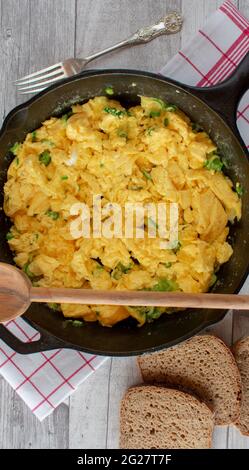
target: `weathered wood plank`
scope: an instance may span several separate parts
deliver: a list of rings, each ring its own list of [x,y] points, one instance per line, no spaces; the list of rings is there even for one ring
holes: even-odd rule
[[[10,0],[6,1],[2,1],[1,14],[1,18],[2,26],[0,35],[2,52],[0,56],[0,62],[1,68],[4,72],[1,76],[0,80],[2,93],[1,99],[5,101],[0,102],[2,115],[1,117],[17,104],[28,99],[16,93],[16,89],[13,83],[16,79],[50,64],[55,63],[64,58],[74,55],[75,4],[75,0],[37,0],[35,3],[27,0]]]
[[[0,4],[1,21],[0,38],[1,53],[0,58],[0,85],[1,89],[0,100],[1,119],[6,113],[18,103],[26,99],[17,94],[12,81],[42,67],[74,54],[75,0],[38,0],[34,1],[22,0],[2,0]],[[0,418],[0,447],[5,448],[68,448],[68,407],[63,404],[48,418],[42,424],[35,418],[27,407],[2,378],[0,384],[1,409]]]
[[[1,411],[0,416],[0,449],[25,449],[32,448],[37,449],[58,448],[60,449],[68,447],[68,420],[69,410],[67,406],[63,404],[53,412],[54,413],[41,423],[37,419],[5,380],[0,375],[0,407]]]
[[[187,43],[194,35],[205,23],[209,18],[212,13],[225,1],[223,0],[211,0],[213,1],[200,0],[195,2],[192,0],[183,0],[182,5],[182,12],[185,20],[184,25],[182,32],[182,46],[185,46]],[[233,0],[233,3],[237,6],[239,0]]]
[[[208,328],[207,328],[206,332],[217,335],[219,337],[229,346],[232,344],[232,334],[233,316],[233,312],[229,310],[229,313],[225,316],[223,320],[212,326]]]
[[[78,449],[82,448],[87,449],[93,448],[98,449],[102,449],[106,448],[108,406],[109,390],[109,380],[111,365],[111,359],[103,364],[93,375],[88,378],[70,398],[69,431],[69,447]]]
[[[163,0],[140,2],[142,1],[125,2],[121,0],[109,0],[104,2],[100,0],[91,1],[91,0],[78,1],[77,16],[76,51],[77,56],[83,57],[109,46],[121,40],[125,39],[139,28],[152,24],[165,15],[165,13],[171,10],[181,10],[181,0],[170,0],[166,2]],[[180,34],[172,36],[162,36],[145,45],[124,49],[121,51],[113,53],[90,63],[87,68],[129,68],[142,69],[152,71],[158,71],[179,48],[180,44]]]
[[[239,4],[239,8],[243,15],[245,15],[246,18],[249,18],[249,4],[248,0],[238,0]]]
[[[1,121],[11,108],[13,108],[17,103],[17,98],[15,88],[12,83],[13,80],[17,78],[22,71],[22,63],[26,71],[27,51],[29,48],[30,28],[29,17],[29,0],[17,0],[15,1],[11,0],[7,2],[2,0],[0,4],[1,14],[0,43],[0,66],[1,70],[0,81],[1,92],[0,97],[0,117]]]
[[[106,445],[108,449],[119,448],[119,423],[120,403],[126,391],[130,386],[142,383],[142,378],[138,367],[136,358],[115,358],[112,363],[111,374],[110,372],[109,395],[108,420],[107,440]]]
[[[34,2],[30,1],[30,26],[29,61],[30,71],[37,70],[37,67],[44,67],[51,65],[74,55],[75,43],[75,26],[76,4],[75,0],[37,0]]]

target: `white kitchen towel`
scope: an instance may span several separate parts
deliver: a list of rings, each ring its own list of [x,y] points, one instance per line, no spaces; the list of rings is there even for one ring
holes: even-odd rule
[[[19,355],[9,347],[0,339],[0,372],[41,421],[48,415],[63,401],[92,373],[107,359],[72,350],[62,349],[28,355]],[[249,21],[243,17],[230,1],[226,1],[210,18],[205,26],[198,33],[163,69],[161,73],[185,83],[200,86],[210,86],[224,80],[235,68],[249,50]],[[21,340],[25,342],[34,341],[39,338],[39,333],[21,318],[6,324],[7,328]],[[238,112],[238,127],[247,146],[249,149],[249,93],[245,94],[240,104]]]

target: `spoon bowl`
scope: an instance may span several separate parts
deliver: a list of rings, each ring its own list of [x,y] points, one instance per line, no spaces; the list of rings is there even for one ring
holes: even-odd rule
[[[23,314],[27,309],[30,305],[30,290],[32,286],[30,281],[28,277],[20,270],[10,265],[4,263],[0,263],[0,323],[11,320]]]

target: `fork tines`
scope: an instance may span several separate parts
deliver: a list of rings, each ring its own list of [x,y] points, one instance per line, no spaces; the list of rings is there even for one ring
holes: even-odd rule
[[[18,91],[22,94],[27,94],[41,91],[51,84],[59,80],[67,76],[66,75],[62,63],[58,63],[43,69],[39,71],[25,76],[18,80],[13,83],[18,87]]]

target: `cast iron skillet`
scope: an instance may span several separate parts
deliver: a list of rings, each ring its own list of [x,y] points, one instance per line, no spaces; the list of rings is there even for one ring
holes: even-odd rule
[[[11,159],[8,150],[16,141],[22,141],[27,133],[40,126],[41,122],[53,115],[60,115],[73,103],[87,100],[92,97],[103,94],[106,87],[112,85],[115,91],[115,98],[120,99],[126,106],[138,103],[138,95],[153,96],[175,104],[185,112],[194,121],[204,128],[218,146],[228,166],[227,173],[234,183],[240,182],[244,188],[242,221],[231,228],[231,237],[234,249],[234,254],[228,263],[224,265],[219,272],[219,281],[212,291],[224,293],[234,293],[239,291],[248,273],[249,261],[249,220],[248,216],[249,198],[249,172],[248,153],[236,128],[236,111],[239,100],[248,88],[249,66],[249,54],[230,79],[215,87],[200,89],[184,85],[156,74],[131,70],[116,70],[88,71],[56,84],[15,109],[5,119],[0,136],[1,157],[0,161],[1,179],[1,199],[8,166]],[[4,327],[0,325],[0,333],[3,340],[19,353],[29,353],[61,347],[72,348],[95,354],[121,356],[134,355],[171,346],[188,338],[210,325],[221,320],[227,312],[216,310],[188,310],[179,314],[165,315],[153,323],[139,328],[129,321],[123,322],[112,328],[105,328],[97,324],[89,323],[81,328],[70,326],[63,328],[63,318],[42,304],[33,304],[23,317],[41,333],[41,340],[27,344],[22,343],[9,333]],[[5,238],[9,223],[1,210],[0,223],[1,228],[0,241],[0,261],[13,263]]]

